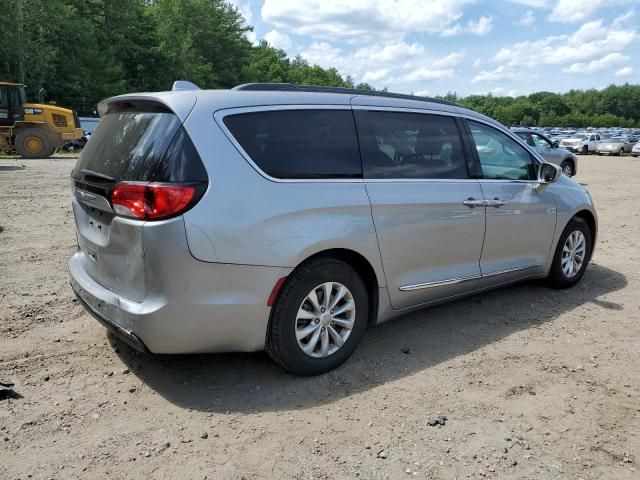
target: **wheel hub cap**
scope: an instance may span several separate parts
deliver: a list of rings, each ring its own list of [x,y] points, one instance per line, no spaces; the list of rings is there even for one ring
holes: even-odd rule
[[[561,265],[563,273],[567,278],[572,278],[579,272],[585,260],[586,244],[586,240],[584,234],[578,230],[571,233],[567,238],[563,247],[562,254]]]
[[[298,311],[295,326],[295,332],[298,345],[305,354],[315,358],[321,358],[326,357],[336,352],[343,346],[350,335],[355,322],[355,301],[350,291],[342,284],[335,282],[326,282],[314,288],[303,300]]]
[[[27,149],[31,152],[35,152],[39,151],[42,145],[42,143],[40,139],[36,137],[28,137],[25,142],[25,145]]]

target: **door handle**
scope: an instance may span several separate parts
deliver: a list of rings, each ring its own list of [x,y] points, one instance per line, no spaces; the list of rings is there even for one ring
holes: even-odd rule
[[[499,200],[501,199],[495,198],[492,200],[487,200],[486,202],[486,206],[491,206],[497,208],[506,205],[506,202]]]
[[[471,208],[479,207],[483,206],[487,206],[487,204],[485,200],[477,200],[472,197],[471,197],[466,200],[462,201],[463,205],[467,206]]]

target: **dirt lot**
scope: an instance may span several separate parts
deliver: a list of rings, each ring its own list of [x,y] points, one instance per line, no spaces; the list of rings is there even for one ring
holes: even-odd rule
[[[68,178],[74,160],[0,160],[0,381],[12,381],[22,398],[0,401],[0,479],[146,478],[253,479],[503,478],[640,479],[640,224],[640,159],[626,158],[581,157],[577,180],[588,185],[600,213],[600,236],[594,259],[581,284],[569,291],[552,291],[537,283],[522,284],[420,312],[369,330],[363,343],[346,366],[319,378],[298,378],[282,372],[263,354],[188,356],[149,356],[137,354],[113,338],[74,301],[67,281],[66,260],[75,247]],[[428,427],[425,422],[441,414],[449,417],[444,427]]]

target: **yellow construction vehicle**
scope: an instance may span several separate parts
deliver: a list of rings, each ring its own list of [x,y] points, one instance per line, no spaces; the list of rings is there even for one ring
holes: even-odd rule
[[[31,103],[27,103],[24,85],[16,83],[0,82],[0,151],[11,151],[15,149],[20,155],[26,158],[48,158],[59,148],[71,141],[81,138],[83,134],[77,114],[71,110],[53,105]]]

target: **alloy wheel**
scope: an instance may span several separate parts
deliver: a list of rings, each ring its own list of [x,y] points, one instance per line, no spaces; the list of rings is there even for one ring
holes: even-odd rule
[[[323,358],[333,354],[343,346],[349,337],[354,327],[356,315],[356,305],[352,294],[346,286],[336,282],[326,282],[317,286],[304,298],[298,310],[295,325],[295,332],[298,345],[305,354],[315,358]]]
[[[563,247],[562,252],[561,266],[564,275],[568,278],[574,277],[580,270],[585,260],[586,246],[586,240],[584,235],[581,231],[577,230],[571,233],[567,238]]]

